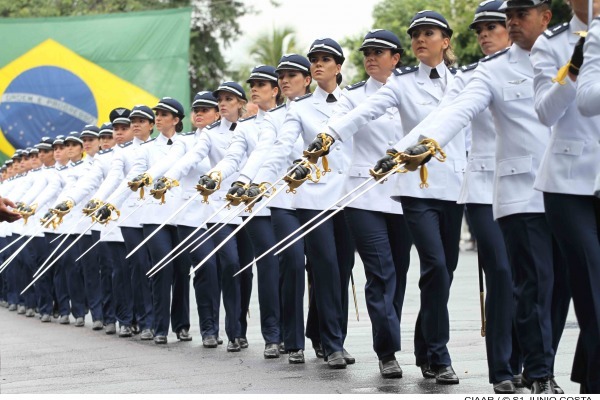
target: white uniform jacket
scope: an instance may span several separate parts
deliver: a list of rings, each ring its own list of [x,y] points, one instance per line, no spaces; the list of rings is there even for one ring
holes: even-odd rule
[[[197,167],[205,158],[208,158],[211,166],[216,165],[224,156],[233,139],[234,131],[237,128],[228,119],[222,119],[204,128],[200,134],[194,147],[185,153],[185,156],[175,163],[164,175],[169,178],[180,180],[184,176],[189,175],[193,169]],[[220,189],[209,196],[209,203],[206,212],[208,217],[224,204],[226,194],[231,185],[235,180],[235,176],[231,176],[221,182]],[[215,216],[209,222],[214,223],[218,222],[225,216],[230,213],[230,210],[225,209]],[[229,223],[238,225],[241,221],[240,218],[235,218]],[[201,173],[198,178],[205,173]]]
[[[389,107],[381,117],[361,127],[353,137],[353,146],[350,167],[342,191],[341,195],[345,195],[354,189],[370,177],[368,171],[372,167],[373,161],[379,158],[403,136],[402,125],[397,107]],[[392,196],[397,177],[393,175],[386,183],[378,185],[350,204],[350,207],[366,210],[397,214],[402,214],[401,204],[387,200]],[[369,79],[347,87],[342,91],[342,95],[337,104],[329,123],[347,114],[364,102],[384,85],[373,78]],[[361,189],[353,195],[348,200],[360,193]]]
[[[538,38],[532,50],[531,59],[535,74],[534,82],[535,88],[536,111],[542,123],[552,128],[552,135],[536,178],[535,189],[547,192],[580,195],[592,195],[596,176],[600,171],[600,115],[588,118],[581,115],[577,108],[576,99],[576,92],[578,84],[567,77],[564,85],[552,82],[559,69],[570,60],[573,50],[579,38],[574,32],[585,30],[587,25],[573,17],[571,21],[548,30]]]
[[[533,186],[543,153],[549,141],[550,129],[539,121],[535,110],[533,80],[533,68],[529,59],[529,53],[516,45],[481,60],[471,79],[464,89],[452,102],[437,113],[434,121],[426,125],[421,125],[414,130],[416,135],[433,138],[443,147],[478,114],[489,107],[493,115],[497,133],[496,146],[496,167],[493,208],[495,218],[521,213],[539,213],[544,212],[542,195]]]
[[[443,96],[444,88],[448,88],[452,83],[454,78],[450,70],[442,63],[436,67],[440,77],[439,82],[434,83],[429,77],[432,68],[421,63],[418,67],[404,67],[395,69],[384,86],[351,112],[329,124],[330,133],[345,141],[354,135],[361,127],[385,114],[388,108],[397,107],[399,111],[405,136],[430,113],[437,107]],[[407,196],[419,198],[430,198],[443,200],[456,201],[459,195],[466,163],[465,132],[461,131],[443,147],[449,159],[444,163],[440,163],[434,160],[428,164],[429,172],[428,189],[421,189],[419,173],[409,173],[400,175],[397,179],[398,184],[394,194],[401,196]],[[398,150],[402,150],[406,147],[400,142],[393,146]],[[385,154],[381,153],[378,157],[372,160],[372,164]],[[367,168],[364,173],[369,173]],[[412,140],[410,145],[415,144]]]
[[[281,177],[280,172],[290,166],[285,164],[298,138],[302,137],[305,149],[323,129],[332,114],[336,103],[326,103],[328,94],[318,86],[312,94],[303,96],[290,103],[284,122],[279,131],[273,148],[265,162],[261,167],[255,178],[255,182],[274,182]],[[292,208],[301,209],[324,210],[340,198],[342,186],[350,165],[350,157],[352,149],[352,140],[344,142],[335,142],[330,151],[328,157],[330,172],[323,176],[318,183],[306,182],[298,189],[298,193],[293,197]],[[337,86],[332,94],[339,100],[341,96],[341,89]],[[299,153],[296,158],[301,158],[303,154]]]

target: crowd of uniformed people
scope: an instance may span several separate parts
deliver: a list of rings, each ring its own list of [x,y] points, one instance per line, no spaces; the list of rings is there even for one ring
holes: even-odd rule
[[[55,137],[44,137],[34,147],[18,150],[2,167],[1,195],[13,201],[22,221],[0,224],[1,265],[1,305],[26,316],[83,327],[89,311],[92,330],[164,344],[170,328],[181,341],[190,341],[190,274],[198,311],[203,347],[216,348],[224,342],[228,353],[247,349],[247,316],[255,272],[265,359],[288,355],[290,364],[304,363],[307,337],[317,357],[324,358],[330,368],[340,369],[356,361],[344,346],[348,326],[349,288],[357,251],[366,273],[365,295],[373,333],[373,346],[383,378],[402,378],[403,372],[394,355],[401,350],[400,328],[411,246],[415,246],[420,258],[420,310],[415,324],[414,355],[423,378],[442,384],[459,384],[448,349],[450,326],[447,304],[458,259],[461,224],[465,210],[477,241],[480,267],[485,273],[486,347],[490,381],[496,393],[514,393],[517,387],[529,386],[533,393],[563,393],[554,376],[554,360],[572,297],[580,330],[571,379],[581,384],[582,393],[600,393],[600,204],[600,135],[600,21],[597,17],[588,29],[588,0],[570,0],[575,15],[564,24],[548,28],[551,13],[548,0],[486,0],[479,4],[470,27],[477,36],[484,59],[457,69],[451,43],[453,32],[445,17],[428,9],[415,14],[407,31],[418,66],[402,67],[403,46],[394,32],[378,29],[366,33],[361,48],[368,80],[340,88],[343,48],[333,38],[315,39],[306,55],[283,54],[277,66],[257,65],[248,76],[249,97],[239,83],[229,81],[194,96],[191,113],[193,132],[181,133],[186,112],[178,100],[165,96],[157,104],[115,108],[110,114],[110,122]],[[258,107],[257,114],[242,119],[249,101]],[[309,300],[308,316],[304,316],[305,295]]]

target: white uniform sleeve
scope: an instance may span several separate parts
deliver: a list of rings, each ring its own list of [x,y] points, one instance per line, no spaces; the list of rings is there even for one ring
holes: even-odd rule
[[[565,80],[565,84],[553,83],[552,80],[562,66],[557,64],[560,62],[552,50],[551,43],[545,36],[541,35],[536,42],[531,51],[530,58],[534,71],[535,109],[541,123],[549,127],[555,125],[563,116],[571,103],[575,100],[576,94],[576,85],[568,76]]]
[[[248,148],[246,126],[253,123],[251,121],[238,126],[234,134],[230,145],[227,149],[225,155],[222,160],[217,163],[209,172],[220,171],[222,175],[222,180],[224,181],[238,170],[240,164],[247,154]]]
[[[578,108],[582,115],[589,117],[600,114],[600,18],[595,18],[590,26],[584,48],[584,61],[578,78],[577,101]]]
[[[51,206],[49,202],[57,197],[57,195],[61,192],[64,185],[64,181],[59,172],[54,170],[54,174],[48,177],[49,182],[47,186],[35,200],[30,204],[37,204],[37,209],[40,210]]]
[[[34,184],[23,196],[21,201],[27,205],[31,205],[34,200],[45,190],[48,184],[48,180],[49,172],[42,170],[39,175]]]
[[[164,176],[171,177],[165,174],[171,167],[185,155],[187,146],[184,140],[178,140],[173,143],[172,147],[163,159],[162,157],[159,162],[154,163],[146,173],[150,176],[155,180],[159,178]]]
[[[92,197],[101,201],[105,201],[117,188],[124,179],[125,175],[124,173],[125,165],[123,158],[126,153],[123,149],[114,155],[112,160],[110,169],[106,177],[96,192]]]
[[[121,182],[113,194],[105,201],[113,205],[118,209],[120,209],[122,205],[131,195],[131,191],[128,186],[128,182],[130,181],[135,177],[147,171],[149,166],[149,158],[147,150],[142,146],[149,146],[154,145],[151,143],[140,146],[137,150],[135,160],[131,169],[125,178]]]
[[[208,134],[204,131],[200,136],[195,146],[182,157],[169,169],[165,172],[164,176],[172,179],[179,180],[184,176],[185,176],[198,164],[207,156],[212,146],[211,140]]]
[[[264,119],[260,124],[257,144],[254,150],[250,155],[246,163],[240,173],[238,180],[246,184],[253,181],[264,162],[272,150],[273,143],[275,143],[277,136],[277,132],[272,114],[267,112]]]
[[[59,199],[59,202],[65,200],[71,200],[75,205],[88,198],[90,194],[98,188],[104,179],[104,175],[102,167],[102,161],[98,160],[95,160],[81,177],[77,181],[76,186],[69,188],[65,194]]]

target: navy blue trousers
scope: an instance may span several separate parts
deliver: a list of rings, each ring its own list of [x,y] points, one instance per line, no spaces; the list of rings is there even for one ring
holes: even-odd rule
[[[319,327],[319,318],[314,291],[314,286],[312,270],[313,266],[311,264],[309,259],[307,257],[305,267],[307,276],[308,290],[308,309],[306,321],[306,337],[310,339],[313,347],[320,346],[321,342]],[[304,254],[306,254],[306,242],[304,242]]]
[[[103,321],[102,300],[102,288],[100,270],[100,266],[98,256],[97,245],[80,260],[84,283],[86,299],[93,321]],[[85,235],[79,240],[77,244],[79,251],[78,257],[91,247],[96,240],[99,239],[99,231],[92,231],[92,235]]]
[[[344,215],[344,210],[322,224],[307,235],[305,237],[307,256],[312,266],[311,271],[313,275],[312,283],[314,288],[314,295],[318,311],[320,339],[326,356],[338,351],[342,351],[347,330],[348,318],[348,287],[351,273],[354,262],[354,245]],[[298,209],[297,214],[302,225],[318,214],[319,210]]]
[[[167,336],[169,328],[169,319],[173,331],[178,332],[183,329],[189,330],[190,326],[189,313],[189,295],[190,281],[189,274],[191,263],[185,253],[174,260],[165,264],[161,270],[151,278],[154,312],[154,327],[155,335]],[[179,243],[176,226],[166,225],[147,242],[152,264],[156,264],[174,247]],[[149,235],[160,225],[156,224],[143,224],[144,236]]]
[[[106,268],[106,277],[103,279],[105,283],[105,298],[110,298],[109,304],[111,304],[110,310],[114,313],[111,316],[111,322],[118,321],[120,326],[124,326],[131,327],[133,320],[133,295],[131,285],[131,272],[128,261],[125,259],[126,253],[126,248],[124,243],[120,242],[105,242],[104,248],[107,252],[105,256],[108,264],[108,268]],[[112,293],[109,297],[108,291]]]
[[[367,306],[372,326],[373,348],[379,359],[385,358],[394,354],[401,349],[400,338],[400,326],[402,310],[406,286],[406,277],[410,263],[410,251],[412,244],[412,239],[403,215],[398,215],[353,208],[346,208],[345,212],[347,220],[356,244],[357,250],[363,262],[366,276],[365,294]]]
[[[84,317],[86,305],[85,290],[83,276],[80,261],[75,261],[79,256],[79,250],[75,244],[64,254],[58,262],[64,265],[66,273],[68,291],[71,302],[71,312],[75,318]],[[73,234],[69,234],[61,250],[59,250],[59,254],[65,249],[72,244],[78,235]]]
[[[240,290],[240,337],[247,337],[247,319],[249,315],[249,307],[251,298],[253,281],[253,275],[252,268],[248,268],[237,277],[236,276]],[[254,248],[246,227],[237,233],[236,232],[237,249],[239,260],[240,268],[253,261],[254,257]]]
[[[6,284],[6,292],[7,300],[10,305],[14,304],[16,305],[21,303],[19,287],[18,259],[19,255],[18,254],[5,269],[2,273],[4,275]],[[16,250],[21,246],[17,243],[12,246],[7,252],[6,256],[7,258],[13,255]],[[20,235],[14,234],[8,237],[8,242],[11,243],[19,238]]]
[[[478,256],[485,275],[486,290],[487,292],[485,302],[486,332],[485,339],[490,383],[498,383],[505,380],[510,380],[521,371],[514,371],[510,362],[513,350],[513,321],[515,316],[512,274],[504,241],[500,228],[493,217],[492,205],[471,203],[466,205],[467,214],[477,243]]]
[[[203,338],[207,336],[218,336],[219,330],[219,325],[218,312],[216,315],[214,310],[220,307],[220,294],[218,281],[217,264],[216,256],[213,256],[199,269],[194,273],[193,283],[197,308],[199,319],[200,331]],[[213,247],[203,245],[189,254],[189,257],[193,266],[197,265],[200,262],[209,254]],[[181,241],[190,235],[197,228],[188,226],[177,225],[178,234]],[[201,229],[187,242],[189,243],[206,232],[206,229]]]
[[[70,300],[67,279],[66,266],[62,260],[58,260],[45,274],[52,276],[55,301],[60,316],[70,315]],[[51,243],[49,243],[56,239],[59,235],[54,233],[45,233],[47,240],[49,253],[51,253],[62,240],[62,238]],[[54,257],[61,253],[59,251]]]
[[[279,263],[277,257],[264,257],[257,262],[258,294],[262,337],[266,344],[274,343],[279,344],[282,340],[280,329],[279,268]],[[276,241],[272,225],[270,216],[257,216],[252,219],[244,228],[250,237],[254,251],[257,256],[263,253],[270,248],[275,245]]]
[[[49,271],[38,279],[35,285],[37,294],[37,304],[38,310],[41,315],[51,315],[53,308],[53,295],[52,297],[53,285],[52,272]],[[43,237],[37,237],[32,240],[32,245],[37,249],[36,253],[36,257],[34,261],[34,274],[50,254],[48,236]]]
[[[114,265],[112,252],[108,242],[101,242],[97,245],[98,249],[98,258],[101,277],[102,299],[103,321],[105,325],[113,323],[116,323],[116,319],[115,302],[113,294],[113,283],[112,278]],[[96,232],[92,232],[93,237]]]
[[[15,261],[18,267],[18,289],[19,293],[33,281],[33,275],[37,269],[35,264],[37,257],[38,250],[34,245],[33,239],[21,252]],[[22,299],[22,304],[28,309],[34,309],[37,305],[37,282],[21,295]],[[29,240],[29,235],[28,237],[22,241]]]
[[[239,281],[232,276],[240,269],[240,260],[238,252],[237,236],[233,236],[217,253],[217,261],[220,271],[221,286],[225,313],[225,331],[230,342],[241,336],[240,311],[240,288]],[[235,230],[236,225],[230,224],[226,224],[208,240],[202,245],[211,250],[220,243]],[[208,224],[209,228],[215,224]],[[219,228],[218,225],[215,230]]]
[[[553,316],[553,305],[564,303],[553,298],[555,275],[555,267],[566,269],[558,252],[548,225],[544,213],[520,213],[499,218],[498,222],[503,234],[512,271],[514,284],[516,288],[517,303],[515,312],[518,337],[524,358],[524,374],[531,379],[538,379],[552,376],[555,353],[557,344],[555,331],[563,332],[560,326],[564,327],[564,311],[557,311]],[[556,297],[562,293],[554,293]],[[566,279],[563,275],[560,279]]]
[[[572,373],[572,379],[582,384],[587,393],[600,393],[600,294],[597,287],[600,282],[600,199],[592,196],[584,196],[550,193],[544,193],[544,201],[546,213],[546,218],[565,260],[568,271],[575,311],[580,329]]]
[[[152,329],[154,325],[154,314],[152,300],[152,292],[150,280],[145,274],[152,266],[147,245],[145,245],[128,259],[130,270],[131,287],[133,295],[133,312],[134,318],[141,330],[148,329]],[[121,232],[123,236],[126,252],[133,250],[144,238],[143,228],[121,227]]]
[[[0,301],[6,301],[7,297],[6,298],[7,293],[6,282],[5,278],[4,273],[0,273]],[[6,237],[0,237],[0,249],[1,249],[8,245],[9,243]],[[0,263],[2,263],[6,260],[9,250],[5,250],[4,252],[0,253]]]
[[[434,368],[452,365],[447,346],[449,339],[449,318],[447,305],[454,272],[458,263],[460,232],[464,207],[455,202],[433,199],[426,199],[402,196],[401,202],[405,218],[419,255],[421,272],[419,281],[421,306],[415,329],[415,347],[416,365],[422,365],[428,363]]]
[[[280,318],[282,330],[282,337],[286,350],[297,350],[305,348],[304,329],[304,306],[303,301],[305,289],[305,271],[304,240],[300,240],[278,255],[280,275],[280,299],[281,309]],[[295,210],[276,208],[271,208],[271,222],[277,243],[301,226]]]

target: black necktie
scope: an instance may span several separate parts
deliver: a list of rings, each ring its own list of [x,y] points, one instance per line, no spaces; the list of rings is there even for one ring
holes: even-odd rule
[[[430,79],[440,79],[440,76],[436,68],[435,68],[431,70],[430,75]]]
[[[328,103],[332,103],[337,102],[337,101],[336,97],[332,94],[330,94],[332,93],[328,94],[326,101]]]
[[[229,129],[230,131],[234,131],[236,129],[237,123],[232,123]]]
[[[170,139],[168,139],[167,144],[168,145],[172,145],[173,143],[174,142]]]

